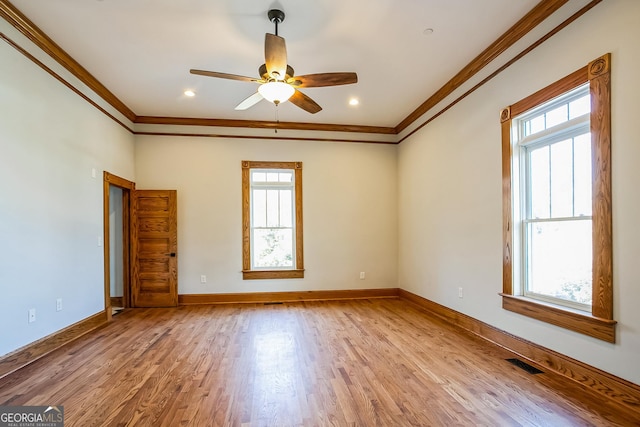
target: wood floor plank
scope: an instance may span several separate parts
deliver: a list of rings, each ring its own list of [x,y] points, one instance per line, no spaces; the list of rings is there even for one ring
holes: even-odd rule
[[[0,405],[64,405],[66,426],[454,426],[627,426],[640,425],[639,415],[553,373],[530,374],[504,360],[515,356],[398,298],[345,301],[299,302],[271,305],[263,304],[192,306],[164,309],[132,309],[117,315],[112,323],[77,340],[0,381]]]

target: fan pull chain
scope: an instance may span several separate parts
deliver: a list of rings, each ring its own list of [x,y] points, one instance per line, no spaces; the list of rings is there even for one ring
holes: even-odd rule
[[[275,134],[279,133],[278,132],[279,119],[279,115],[278,110],[279,112],[278,106],[276,103],[275,111],[276,125],[275,130]]]

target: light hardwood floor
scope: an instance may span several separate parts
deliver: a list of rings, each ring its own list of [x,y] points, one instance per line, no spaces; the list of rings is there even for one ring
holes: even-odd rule
[[[140,309],[123,311],[109,324],[0,381],[0,405],[64,405],[66,426],[130,425],[135,426],[300,426],[481,426],[583,426],[640,425],[639,415],[611,404],[588,390],[551,373],[533,375],[505,361],[513,354],[449,325],[405,300],[393,298],[345,301],[176,307],[172,309]]]

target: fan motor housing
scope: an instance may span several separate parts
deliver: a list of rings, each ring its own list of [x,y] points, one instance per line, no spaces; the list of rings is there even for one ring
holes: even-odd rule
[[[258,73],[261,77],[263,80],[268,81],[272,80],[272,78],[269,74],[266,67],[266,64],[262,64],[259,68]],[[289,79],[294,76],[294,70],[291,66],[287,65],[286,74],[284,78],[285,81]]]

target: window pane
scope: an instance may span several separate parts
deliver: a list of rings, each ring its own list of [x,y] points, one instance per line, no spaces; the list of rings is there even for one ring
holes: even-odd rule
[[[265,182],[266,180],[266,173],[262,172],[252,172],[252,181],[257,182]]]
[[[266,206],[267,220],[267,227],[276,227],[280,226],[279,221],[279,190],[273,190],[269,189],[271,190],[266,190],[267,194]]]
[[[279,182],[286,182],[291,183],[293,180],[293,173],[291,172],[288,172],[284,173],[279,173]]]
[[[528,224],[529,257],[528,262],[527,287],[528,291],[584,304],[591,305],[592,283],[592,220],[587,220],[534,223]]]
[[[253,219],[253,227],[266,227],[266,190],[256,190],[254,189],[252,193]]]
[[[254,267],[263,268],[288,267],[293,267],[293,229],[255,229],[253,232],[253,242],[252,246],[253,252],[253,261]]]
[[[278,182],[278,173],[268,173],[265,175],[267,175],[266,180],[267,178],[267,182]]]
[[[587,133],[574,138],[574,216],[592,216],[592,172],[591,149],[591,134]]]
[[[527,135],[536,133],[545,130],[545,119],[544,114],[541,115],[532,119],[528,121],[529,125],[528,128],[529,132]]]
[[[573,216],[573,171],[572,140],[568,139],[551,145],[551,216],[555,218]]]
[[[573,101],[569,105],[569,119],[573,119],[577,117],[581,116],[590,112],[590,94],[583,97]]]
[[[293,227],[292,218],[292,190],[280,190],[280,227]]]
[[[549,146],[547,146],[530,151],[530,170],[531,206],[531,218],[550,218],[550,181]]]
[[[568,119],[568,111],[567,103],[561,106],[550,111],[546,113],[546,128],[550,128],[559,124],[566,122]]]

